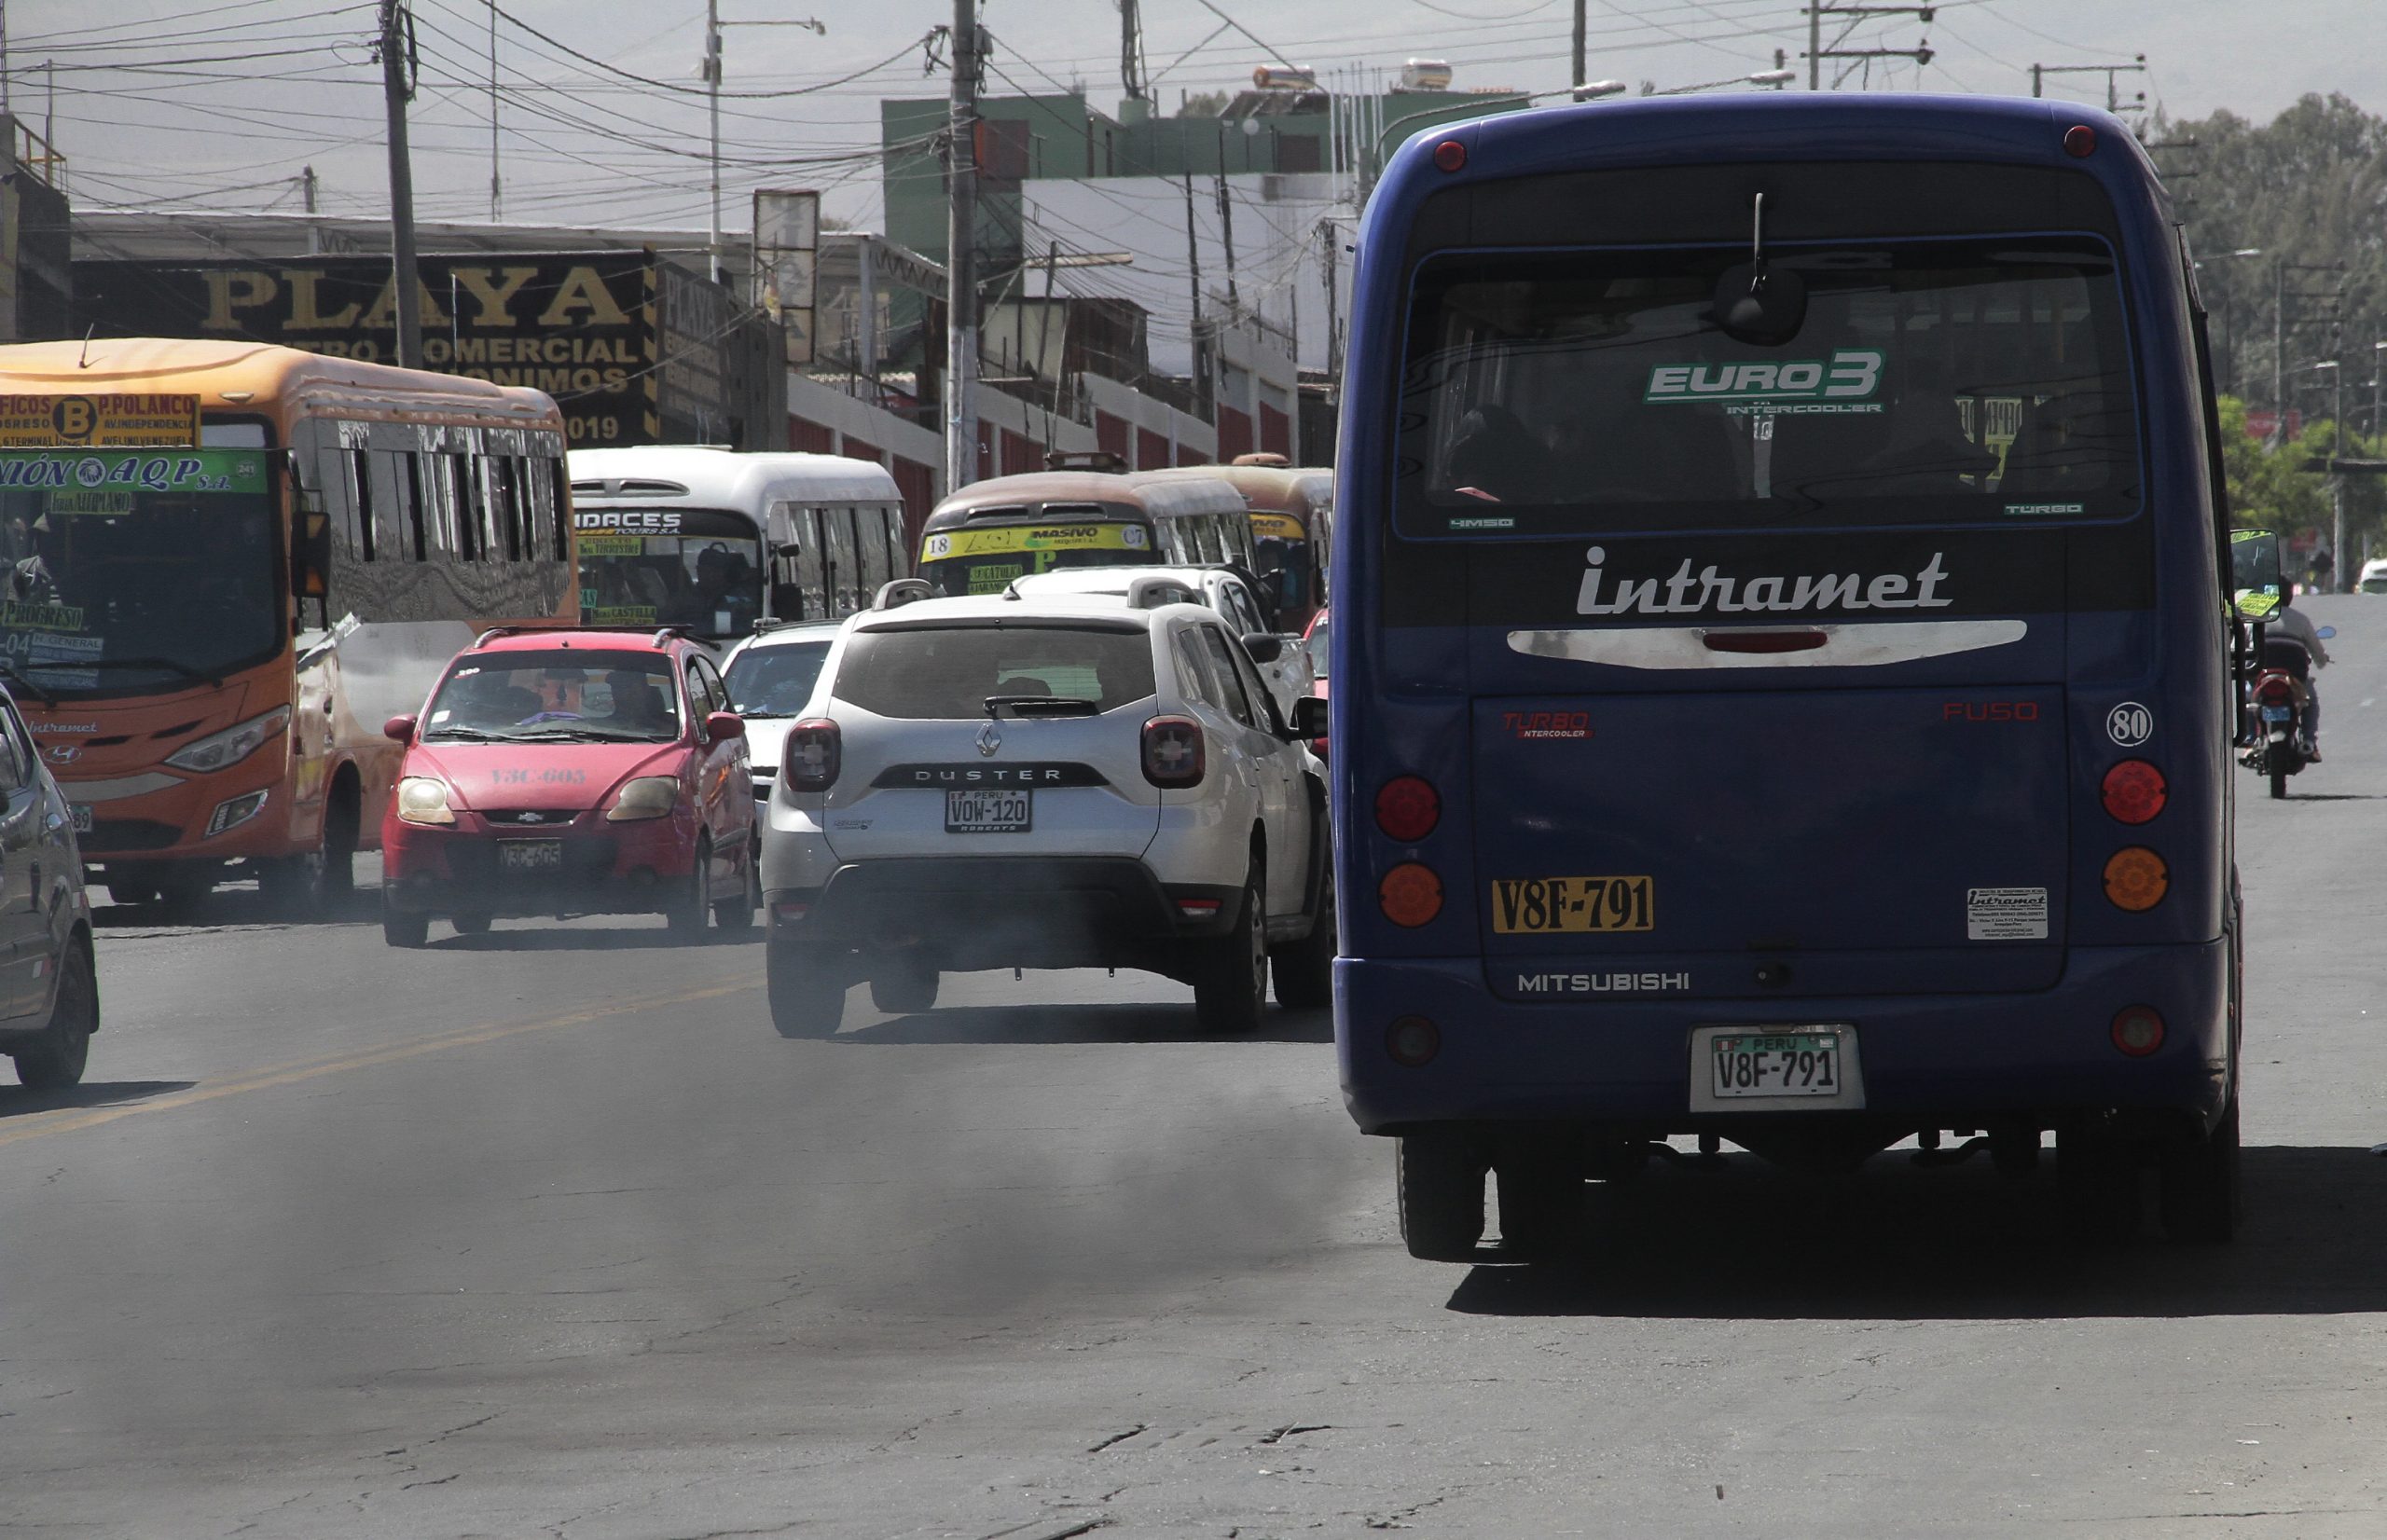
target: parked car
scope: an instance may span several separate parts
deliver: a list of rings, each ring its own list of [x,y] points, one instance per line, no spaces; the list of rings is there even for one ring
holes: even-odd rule
[[[78,1084],[85,1071],[90,1040],[101,1023],[93,958],[91,913],[69,804],[36,748],[14,700],[0,691],[0,1052],[12,1057],[20,1082],[33,1089],[62,1089]]]
[[[1021,598],[1033,599],[1075,595],[1113,598],[1143,609],[1175,601],[1203,604],[1225,618],[1267,681],[1279,716],[1290,720],[1293,702],[1310,694],[1309,659],[1290,636],[1275,632],[1258,598],[1250,574],[1234,566],[1206,564],[1062,570],[1016,579],[1013,586]]]
[[[898,592],[850,622],[831,652],[810,713],[791,728],[762,837],[770,1011],[782,1034],[813,1037],[836,1030],[849,985],[866,980],[882,1011],[930,1010],[945,971],[1009,968],[1115,967],[1150,970],[1193,984],[1200,1024],[1220,1033],[1256,1025],[1272,969],[1278,1002],[1302,1008],[1328,1004],[1335,939],[1321,770],[1275,712],[1257,670],[1221,613],[1189,602],[1140,609],[1069,596],[904,599]]]
[[[769,626],[742,640],[727,654],[723,670],[732,707],[746,723],[752,786],[757,802],[767,801],[780,763],[780,751],[790,725],[804,713],[830,648],[841,627],[837,622],[806,622]]]
[[[1308,659],[1312,681],[1309,694],[1323,703],[1329,696],[1329,649],[1331,631],[1330,610],[1321,608],[1312,618],[1303,636],[1302,647]],[[1311,740],[1312,751],[1322,761],[1328,757],[1330,739],[1322,733]]]
[[[2387,593],[2387,558],[2366,561],[2360,571],[2357,584],[2357,591],[2372,594]]]
[[[460,935],[484,933],[497,916],[662,912],[672,930],[694,935],[711,918],[727,929],[751,927],[758,893],[753,859],[754,804],[742,724],[707,650],[680,632],[501,626],[452,659],[421,717],[393,717],[384,731],[407,748],[383,829],[384,937],[393,946],[422,946],[433,916],[445,915]]]

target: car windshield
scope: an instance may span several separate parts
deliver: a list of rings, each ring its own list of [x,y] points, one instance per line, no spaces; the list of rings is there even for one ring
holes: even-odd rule
[[[734,710],[746,716],[766,717],[793,716],[807,705],[834,639],[826,635],[817,639],[749,647],[731,661],[724,675]]]
[[[714,639],[748,633],[761,612],[763,578],[759,539],[751,536],[580,532],[577,537],[583,619],[592,624],[627,626],[685,626],[695,634]]]
[[[1090,701],[1100,711],[1149,697],[1156,690],[1150,638],[1147,631],[1056,626],[914,627],[858,631],[850,637],[832,685],[834,697],[882,716],[913,719],[956,719],[986,716],[987,698],[1000,696]]]
[[[152,688],[214,678],[271,656],[286,641],[286,601],[279,584],[264,452],[252,450],[0,454],[0,561],[7,590],[0,607],[0,661],[31,687],[53,694]]]
[[[1329,644],[1331,623],[1326,615],[1321,613],[1304,639],[1304,645],[1316,678],[1323,680],[1329,677]]]
[[[561,649],[468,653],[457,660],[432,700],[421,736],[424,742],[524,741],[675,741],[682,733],[672,659],[663,653]]]
[[[2112,518],[2136,511],[2142,479],[2130,357],[2114,257],[2093,237],[2020,237],[1786,248],[1773,259],[1803,281],[1808,298],[1798,333],[1781,347],[1734,340],[1711,317],[1718,275],[1745,251],[1644,249],[1436,256],[1418,274],[1402,399],[1397,519],[1407,534],[1433,536]]]

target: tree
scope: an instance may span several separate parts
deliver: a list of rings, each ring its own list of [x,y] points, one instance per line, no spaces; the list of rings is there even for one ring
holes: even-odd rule
[[[1221,115],[1231,99],[1227,91],[1192,93],[1183,98],[1177,116],[1180,117],[1216,117]]]
[[[2232,520],[2238,527],[2270,529],[2286,534],[2305,528],[2327,526],[2331,514],[2326,477],[2302,468],[2316,440],[2310,434],[2273,449],[2248,429],[2246,406],[2235,396],[2222,396],[2218,402],[2222,440],[2222,453]]]

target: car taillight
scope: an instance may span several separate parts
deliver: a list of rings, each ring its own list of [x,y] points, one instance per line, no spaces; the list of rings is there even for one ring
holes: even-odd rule
[[[1443,888],[1440,878],[1432,870],[1418,862],[1406,862],[1394,867],[1385,874],[1379,885],[1380,909],[1394,924],[1412,928],[1423,926],[1437,916],[1443,903]]]
[[[2103,874],[2104,892],[2111,902],[2126,912],[2138,913],[2153,909],[2168,892],[2169,878],[2168,864],[2154,850],[2133,846],[2120,850],[2106,861]]]
[[[1395,841],[1406,844],[1421,840],[1438,825],[1440,813],[1440,795],[1429,782],[1416,776],[1401,776],[1387,782],[1378,791],[1374,804],[1375,818],[1381,831]]]
[[[1143,725],[1141,740],[1141,765],[1144,777],[1153,786],[1165,789],[1190,789],[1201,783],[1205,771],[1205,740],[1200,723],[1188,717],[1172,715],[1152,718]]]
[[[2145,760],[2125,760],[2112,766],[2102,779],[2101,797],[2105,811],[2116,819],[2129,825],[2142,825],[2151,820],[2162,811],[2168,799],[2168,783],[2159,768]]]
[[[821,717],[799,720],[789,731],[783,753],[782,774],[791,791],[812,793],[826,791],[835,782],[840,773],[842,753],[841,730],[835,721]]]

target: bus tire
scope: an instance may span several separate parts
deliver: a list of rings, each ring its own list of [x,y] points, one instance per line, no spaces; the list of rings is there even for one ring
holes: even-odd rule
[[[2124,1242],[2137,1234],[2141,1217],[2138,1152],[2096,1124],[2068,1126],[2059,1132],[2057,1152],[2058,1193],[2066,1234],[2082,1244]]]
[[[1396,1193],[1400,1233],[1409,1254],[1419,1260],[1471,1263],[1484,1229],[1484,1162],[1474,1141],[1458,1129],[1428,1125],[1397,1139]]]
[[[1494,1159],[1502,1252],[1531,1263],[1564,1259],[1577,1249],[1583,1236],[1584,1183],[1580,1154],[1570,1141],[1531,1134],[1519,1138]]]
[[[2234,1240],[2242,1214],[2238,1098],[2234,1091],[2220,1121],[2202,1138],[2166,1148],[2159,1174],[2159,1206],[2165,1234],[2173,1242],[2220,1244]]]
[[[124,905],[150,904],[157,902],[161,893],[156,883],[129,876],[119,878],[111,873],[103,882],[113,903]]]
[[[941,972],[927,960],[907,951],[896,954],[874,969],[870,980],[870,992],[874,1008],[886,1014],[912,1014],[929,1011],[935,1007],[941,982]]]
[[[843,978],[821,954],[791,942],[774,940],[766,945],[766,995],[773,1024],[780,1036],[793,1039],[818,1039],[835,1036],[841,1024],[847,989]]]
[[[361,843],[361,788],[353,766],[343,766],[336,776],[326,814],[323,843],[320,896],[327,905],[341,905],[354,891],[354,858]]]
[[[430,920],[427,914],[404,912],[385,906],[382,916],[382,926],[385,942],[388,946],[408,949],[420,949],[427,943]]]
[[[1255,859],[1249,874],[1235,923],[1225,934],[1198,941],[1192,975],[1197,1024],[1204,1032],[1222,1036],[1249,1034],[1259,1026],[1268,983],[1269,960],[1266,944],[1263,871]]]
[[[38,1043],[15,1054],[15,1065],[20,1083],[33,1090],[64,1090],[77,1085],[84,1076],[90,1038],[98,1024],[98,998],[91,959],[83,944],[70,944],[62,959],[51,1015]]]
[[[492,916],[486,914],[470,914],[461,913],[449,916],[449,923],[459,936],[476,937],[487,934],[492,928]]]

